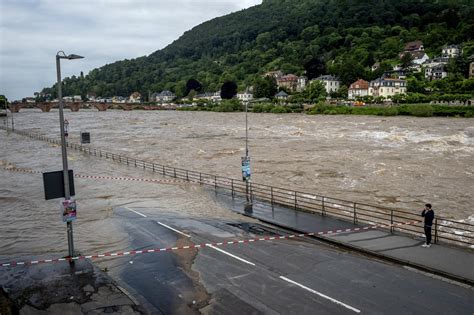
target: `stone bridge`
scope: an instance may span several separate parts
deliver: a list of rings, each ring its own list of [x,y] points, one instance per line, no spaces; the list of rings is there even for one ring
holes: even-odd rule
[[[105,111],[114,105],[116,105],[124,110],[129,111],[134,109],[137,107],[146,107],[139,104],[124,103],[118,104],[109,103],[89,102],[64,102],[64,108],[69,108],[71,111],[76,112],[83,108],[90,108],[94,107],[99,111]],[[30,108],[35,107],[41,109],[42,112],[49,112],[53,108],[58,108],[58,102],[41,102],[39,103],[10,103],[9,105],[10,111],[14,113],[18,113],[21,108]]]

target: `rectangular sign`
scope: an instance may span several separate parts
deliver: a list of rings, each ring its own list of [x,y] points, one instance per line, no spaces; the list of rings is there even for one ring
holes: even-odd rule
[[[76,201],[74,200],[62,200],[60,204],[60,209],[62,214],[62,218],[63,222],[71,222],[75,220],[76,220],[77,209],[76,208]]]
[[[58,198],[65,197],[63,171],[57,171],[51,172],[43,173],[43,180],[45,195],[45,200],[55,199]],[[73,170],[69,170],[69,179],[70,195],[73,196],[75,195],[75,192],[73,176]]]
[[[241,158],[242,162],[242,175],[243,181],[249,181],[251,176],[250,161],[250,157],[243,157]]]

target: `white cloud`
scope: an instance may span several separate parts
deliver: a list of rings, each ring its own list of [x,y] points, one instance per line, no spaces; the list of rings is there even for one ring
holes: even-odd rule
[[[69,0],[65,1],[49,0],[0,0],[0,94],[4,94],[11,100],[20,99],[53,84],[55,80],[55,54],[60,50],[85,56],[85,59],[62,62],[62,77],[78,74],[82,71],[86,73],[94,68],[119,60],[135,58],[149,54],[166,46],[193,27],[207,20],[259,4],[262,0],[142,0]]]

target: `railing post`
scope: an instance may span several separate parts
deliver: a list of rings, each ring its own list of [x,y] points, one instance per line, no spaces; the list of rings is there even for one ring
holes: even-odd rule
[[[354,203],[353,208],[353,224],[356,224],[357,222],[357,213],[356,211],[357,207],[357,203]]]
[[[137,167],[137,161],[138,160],[134,159],[134,166]]]
[[[147,162],[143,161],[143,169],[146,169],[146,163]]]
[[[217,193],[217,177],[216,175],[214,179],[215,181],[215,186],[214,184],[215,188],[215,193]]]
[[[165,172],[165,167],[163,164],[162,171],[162,175],[165,176],[166,175]]]
[[[200,177],[199,182],[201,186],[202,184],[202,173],[199,173],[199,179]]]
[[[127,155],[127,161],[126,159],[127,165],[128,167],[129,164],[129,159]]]
[[[121,163],[121,155],[119,155],[119,163]]]
[[[176,178],[176,168],[174,168],[174,178]]]
[[[439,219],[435,218],[435,228],[434,243],[437,244],[438,242],[438,220]]]
[[[189,177],[188,170],[186,170],[186,179],[189,183]]]
[[[271,197],[271,202],[272,210],[274,205],[274,200],[273,187],[270,187]]]
[[[250,187],[250,199],[253,204],[254,197],[253,194],[253,188],[251,180],[249,183]]]
[[[322,216],[325,216],[326,215],[325,204],[325,198],[326,197],[322,196]]]
[[[154,173],[155,171],[155,165],[156,164],[152,163],[152,169]]]
[[[391,221],[390,225],[391,224],[390,228],[390,232],[392,233],[394,232],[394,228],[393,223],[394,223],[393,218],[393,209],[391,209],[391,214],[390,223]]]
[[[298,192],[294,191],[294,209],[297,210],[297,193]]]
[[[235,180],[231,179],[231,189],[232,199],[234,199],[234,181]]]

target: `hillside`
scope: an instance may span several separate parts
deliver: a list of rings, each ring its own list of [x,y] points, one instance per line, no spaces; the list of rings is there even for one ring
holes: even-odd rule
[[[267,71],[281,70],[285,73],[304,74],[311,78],[327,72],[340,77],[345,85],[360,77],[371,79],[379,75],[370,71],[370,66],[377,61],[383,62],[380,71],[396,60],[405,43],[414,40],[422,40],[429,56],[439,55],[444,44],[463,44],[465,61],[467,56],[474,54],[474,7],[471,0],[298,0],[266,0],[260,5],[206,22],[188,31],[170,45],[146,57],[116,62],[91,71],[87,76],[65,78],[64,95],[86,95],[89,91],[101,96],[127,96],[136,90],[145,95],[166,89],[173,90],[179,97],[186,93],[186,81],[192,77],[201,83],[204,91],[217,91],[225,80],[235,80],[241,89],[252,84],[255,78]],[[42,90],[55,96],[55,86]]]

